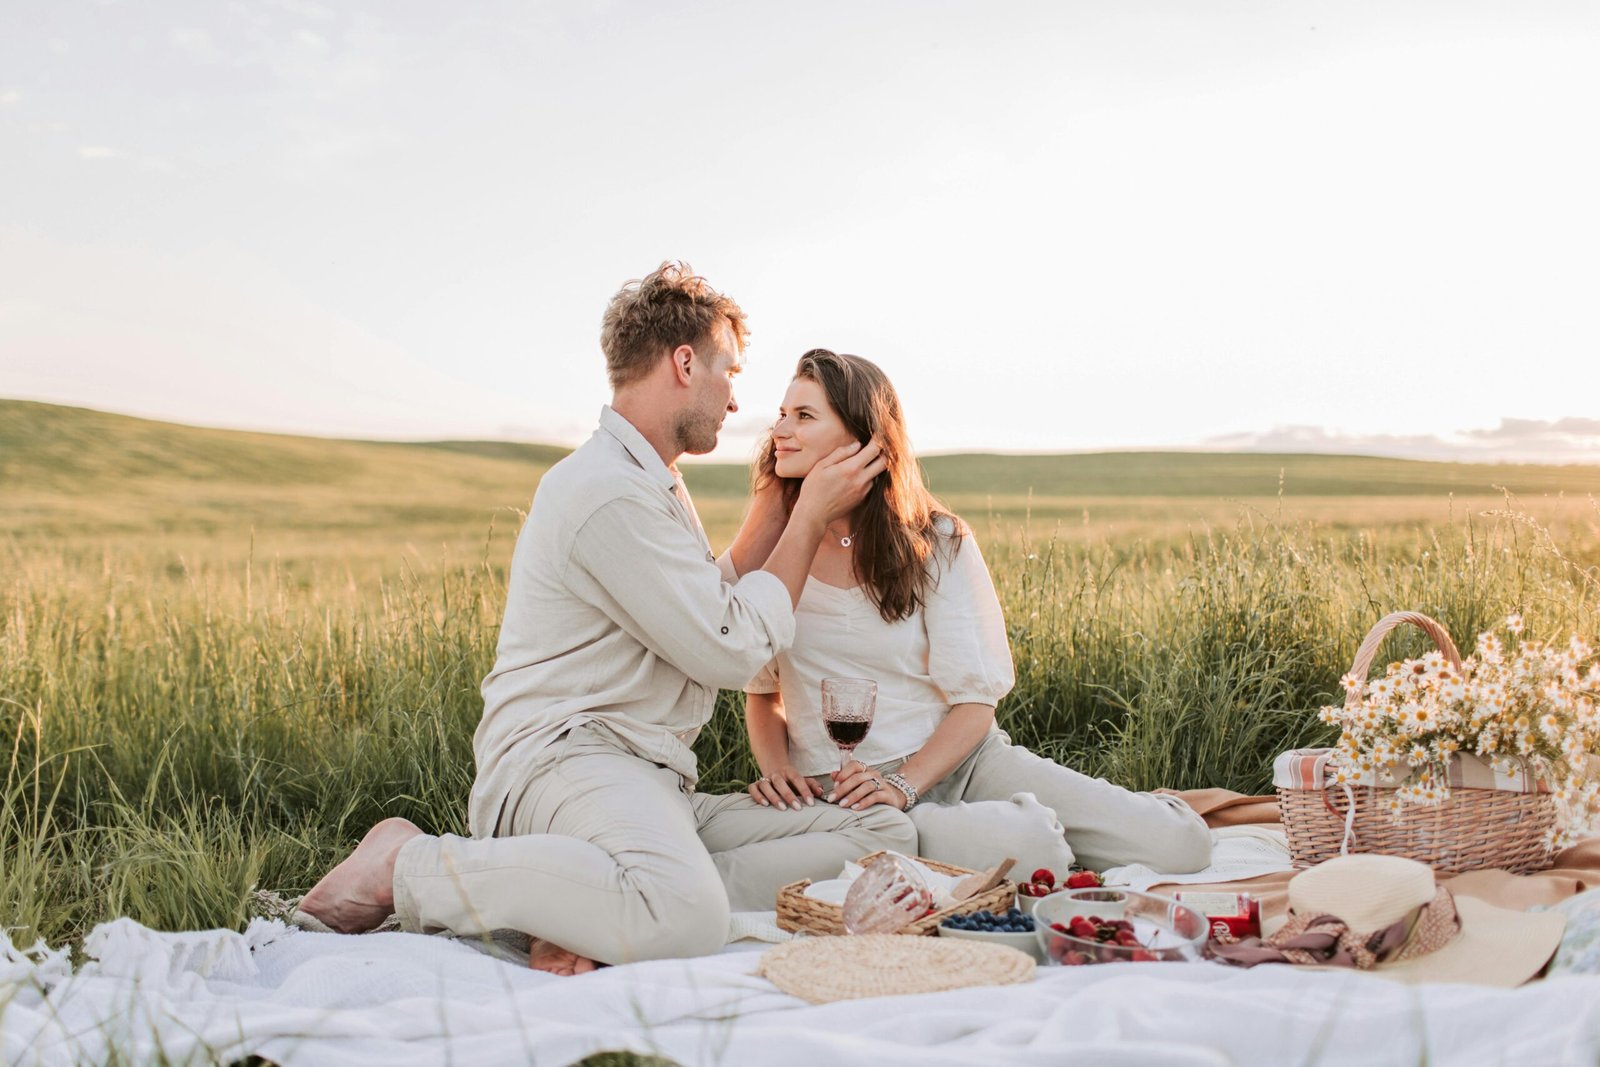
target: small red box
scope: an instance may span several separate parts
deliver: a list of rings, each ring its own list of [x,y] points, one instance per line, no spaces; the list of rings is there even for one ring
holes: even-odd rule
[[[1210,938],[1215,941],[1223,931],[1233,940],[1261,936],[1260,903],[1249,893],[1179,892],[1174,894],[1174,899],[1206,916],[1210,922]]]

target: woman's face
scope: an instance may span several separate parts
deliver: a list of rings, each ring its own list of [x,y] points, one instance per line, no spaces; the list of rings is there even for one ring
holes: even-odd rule
[[[795,379],[788,388],[779,411],[779,417],[772,429],[775,457],[775,474],[782,478],[804,478],[821,459],[856,439],[829,403],[825,391],[819,383],[806,379]]]

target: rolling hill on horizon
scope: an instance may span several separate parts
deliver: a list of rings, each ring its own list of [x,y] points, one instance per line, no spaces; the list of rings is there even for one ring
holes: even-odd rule
[[[370,441],[203,428],[40,402],[0,399],[0,490],[38,494],[137,494],[142,488],[213,487],[235,494],[253,487],[266,490],[332,488],[410,490],[427,500],[431,483],[495,491],[515,486],[524,506],[540,474],[570,451],[560,446],[506,441]],[[1524,496],[1600,494],[1600,466],[1455,463],[1322,454],[1121,451],[1090,453],[1030,454],[966,453],[922,458],[929,486],[938,494],[1061,497],[1271,497],[1282,491],[1290,496],[1495,495],[1503,488]],[[685,475],[696,494],[719,497],[743,496],[748,476],[743,464],[685,463]]]

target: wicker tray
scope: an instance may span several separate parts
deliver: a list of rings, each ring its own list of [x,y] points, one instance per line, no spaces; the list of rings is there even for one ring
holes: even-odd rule
[[[1280,813],[1294,865],[1302,869],[1347,853],[1375,853],[1400,856],[1423,862],[1445,874],[1493,867],[1523,874],[1548,868],[1554,859],[1544,842],[1555,821],[1554,802],[1548,792],[1452,787],[1450,800],[1438,805],[1408,805],[1395,817],[1382,809],[1392,790],[1367,786],[1329,790],[1325,783],[1321,789],[1277,789]],[[1357,653],[1350,673],[1366,678],[1382,640],[1400,624],[1412,624],[1425,632],[1453,665],[1460,667],[1460,654],[1450,636],[1436,620],[1416,612],[1394,612],[1373,626]],[[1347,820],[1352,804],[1355,810],[1347,838]],[[1352,692],[1346,703],[1358,699]]]
[[[786,885],[779,890],[776,903],[777,924],[782,930],[828,936],[845,934],[841,906],[805,896],[804,891],[812,882],[807,879]],[[1015,900],[1016,886],[1011,880],[1002,880],[998,885],[945,909],[937,910],[909,924],[897,933],[911,935],[933,935],[944,918],[950,915],[1009,908]],[[917,856],[916,861],[937,872],[957,877],[977,872]],[[865,855],[858,862],[864,866],[882,853]]]

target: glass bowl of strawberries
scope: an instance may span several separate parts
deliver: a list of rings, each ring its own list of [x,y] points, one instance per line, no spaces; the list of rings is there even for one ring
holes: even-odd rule
[[[1098,888],[1104,885],[1101,875],[1089,870],[1069,871],[1059,883],[1054,872],[1046,868],[1041,868],[1034,871],[1029,879],[1018,884],[1017,895],[1017,905],[1024,914],[1032,914],[1036,905],[1042,899],[1061,890]]]
[[[1167,897],[1115,888],[1082,888],[1055,892],[1037,901],[1034,911],[1035,931],[1046,962],[1069,966],[1113,962],[1189,961],[1203,959],[1203,949],[1209,934],[1209,923],[1204,915]]]

